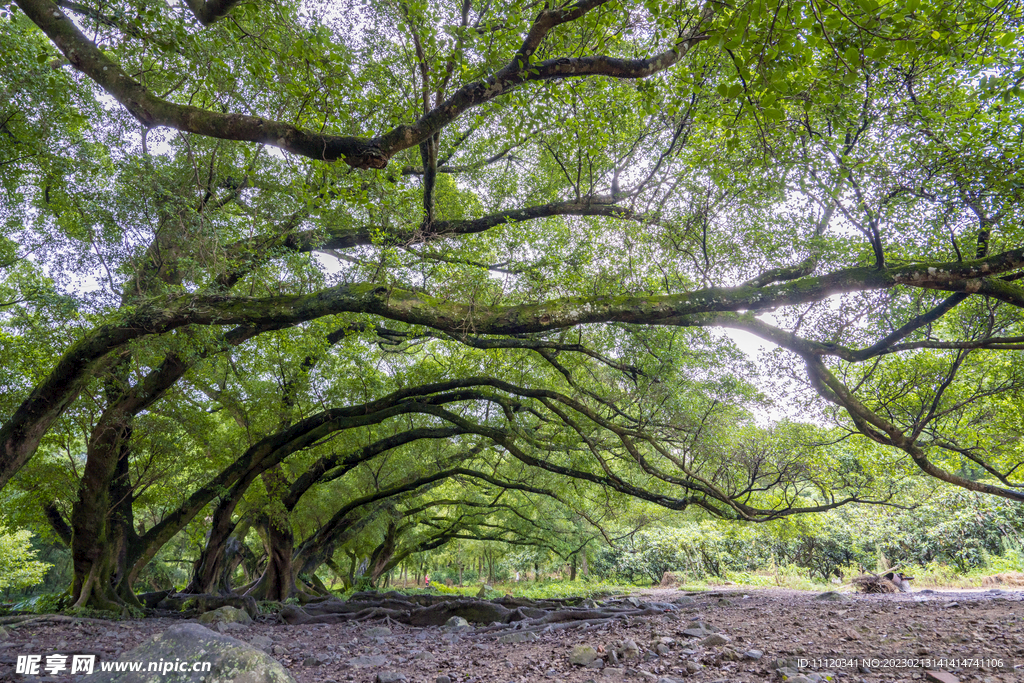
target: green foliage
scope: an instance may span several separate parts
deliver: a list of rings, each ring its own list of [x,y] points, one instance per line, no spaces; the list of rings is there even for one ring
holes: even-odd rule
[[[36,551],[32,550],[31,543],[33,535],[31,531],[24,529],[13,531],[0,523],[0,589],[12,588],[25,588],[41,583],[52,565],[35,560]]]
[[[986,250],[1010,262],[1023,242],[1021,23],[1011,6],[937,0],[740,3],[611,2],[556,27],[525,57],[518,52],[539,11],[533,5],[423,1],[230,3],[230,16],[201,22],[184,2],[61,7],[90,36],[70,67],[31,16],[27,2],[0,12],[0,422],[3,434],[4,513],[38,534],[82,509],[80,492],[102,497],[95,540],[117,547],[111,501],[125,504],[150,553],[116,574],[161,587],[185,584],[218,508],[243,522],[235,538],[247,552],[236,579],[255,580],[271,529],[290,533],[299,558],[315,566],[319,549],[351,568],[343,580],[366,589],[402,562],[430,564],[436,578],[503,576],[538,566],[549,575],[582,558],[610,581],[651,583],[673,570],[697,580],[796,567],[822,582],[876,556],[966,572],[1012,560],[1020,519],[1014,508],[905,488],[914,463],[927,462],[964,485],[1019,499],[1024,426],[1020,267],[944,281],[931,263],[961,263]],[[168,110],[182,104],[210,135],[135,120],[144,104],[108,90],[82,57],[93,46]],[[29,537],[0,533],[0,587],[37,585],[44,565],[23,552]],[[650,74],[535,77],[539,68],[632,60],[659,54],[673,66]],[[340,150],[353,136],[409,141],[364,168]],[[913,511],[834,512],[797,520],[786,515],[854,500],[920,505]],[[125,435],[107,480],[80,490],[84,468],[102,461],[101,435]],[[223,115],[244,112],[289,132],[247,142]],[[780,346],[755,363],[718,331],[742,329]],[[268,148],[321,134],[341,136],[303,156]],[[364,448],[442,425],[450,430],[361,455]],[[310,471],[322,475],[286,507],[291,487]],[[486,93],[517,68],[523,77],[494,99]],[[951,292],[971,293],[940,315],[930,315]],[[16,468],[7,456],[21,445],[30,458]],[[478,105],[448,117],[467,92]],[[33,396],[50,396],[48,405],[20,411]],[[679,32],[701,34],[683,53]],[[893,341],[893,329],[928,320]]]

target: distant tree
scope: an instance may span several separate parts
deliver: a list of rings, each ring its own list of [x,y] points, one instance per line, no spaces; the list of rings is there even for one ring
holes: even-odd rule
[[[0,524],[0,589],[22,589],[41,583],[52,565],[47,563],[35,560],[35,552],[31,547],[32,532],[25,530],[12,531]]]

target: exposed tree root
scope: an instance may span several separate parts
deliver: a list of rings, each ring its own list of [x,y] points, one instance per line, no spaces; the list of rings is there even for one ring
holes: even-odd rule
[[[186,604],[192,601],[197,611],[201,613],[224,606],[228,606],[245,609],[253,619],[260,613],[256,600],[250,596],[228,595],[196,594],[183,593],[171,594],[168,590],[154,593],[142,594],[137,597],[150,609],[169,610],[175,612],[179,612],[183,610]]]
[[[320,624],[383,619],[411,626],[441,626],[453,617],[461,617],[472,623],[480,625],[473,633],[474,637],[498,636],[511,629],[521,632],[536,632],[583,626],[595,626],[620,619],[658,615],[676,608],[672,604],[617,601],[597,607],[576,607],[568,605],[569,600],[552,600],[532,601],[507,597],[493,601],[465,598],[451,598],[446,596],[357,593],[348,601],[328,600],[302,608],[288,604],[278,617],[288,624]]]
[[[0,618],[0,625],[6,626],[11,629],[15,629],[28,625],[37,625],[43,623],[81,623],[85,622],[104,623],[108,623],[109,620],[94,618],[52,614],[53,615],[21,615],[4,617]]]

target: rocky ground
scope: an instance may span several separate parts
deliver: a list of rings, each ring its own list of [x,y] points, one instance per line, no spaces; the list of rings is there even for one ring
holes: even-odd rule
[[[230,625],[229,635],[260,647],[284,665],[299,683],[331,683],[403,680],[413,683],[514,683],[536,681],[574,683],[628,680],[672,683],[677,680],[700,682],[783,681],[809,683],[827,678],[844,683],[916,680],[996,682],[1018,680],[1012,665],[1024,663],[1024,591],[916,592],[906,594],[840,595],[769,589],[720,591],[695,594],[656,589],[639,594],[642,600],[682,603],[660,615],[522,636],[522,643],[509,633],[454,632],[438,627],[415,628],[385,621],[292,626],[261,619],[249,626]],[[94,653],[101,660],[114,659],[179,620],[149,619],[130,622],[28,623],[0,635],[0,679],[32,683],[28,677],[14,673],[16,657],[23,654]],[[935,675],[903,664],[925,658],[1002,658],[1004,669],[945,663]],[[878,659],[877,663],[822,661],[841,657]],[[72,681],[72,677],[43,677],[34,681]]]

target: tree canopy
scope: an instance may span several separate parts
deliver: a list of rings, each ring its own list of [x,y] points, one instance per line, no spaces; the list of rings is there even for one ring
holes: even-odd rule
[[[390,0],[343,3],[195,0],[173,3],[18,0],[0,9],[0,174],[4,195],[0,241],[0,445],[0,494],[73,548],[75,603],[107,609],[132,601],[139,574],[172,539],[191,533],[201,548],[190,585],[196,592],[225,591],[251,532],[265,545],[265,567],[247,591],[276,599],[316,588],[314,571],[344,549],[380,575],[411,554],[454,540],[536,542],[569,557],[629,498],[659,510],[696,510],[727,519],[766,521],[855,502],[895,503],[904,478],[919,473],[976,492],[1024,501],[1021,433],[1024,333],[1022,22],[1020,3],[844,0],[671,3],[592,0],[539,4]],[[757,366],[721,330],[751,333],[775,349]]]

